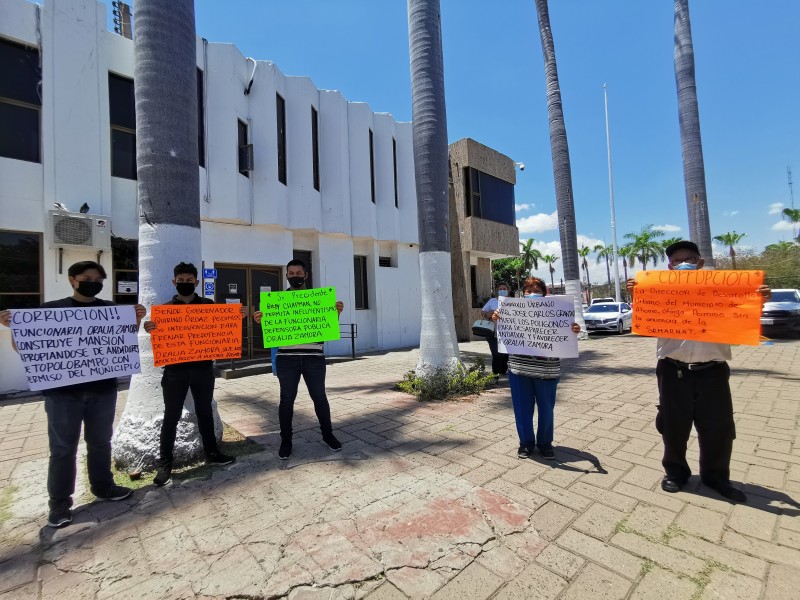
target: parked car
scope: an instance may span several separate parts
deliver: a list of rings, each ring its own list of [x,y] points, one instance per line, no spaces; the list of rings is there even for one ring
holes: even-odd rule
[[[774,289],[770,301],[765,303],[762,308],[761,321],[762,334],[766,336],[783,335],[800,337],[800,289]]]
[[[590,305],[593,305],[599,303],[612,303],[616,302],[615,298],[607,297],[605,298],[596,298],[592,299]]]
[[[584,315],[587,330],[590,332],[595,331],[615,331],[621,335],[625,329],[632,329],[632,310],[629,304],[625,303],[607,302],[601,302],[590,305]]]

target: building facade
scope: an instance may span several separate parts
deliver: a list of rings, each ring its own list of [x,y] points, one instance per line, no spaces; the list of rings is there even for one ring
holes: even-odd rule
[[[303,258],[309,266],[312,286],[335,286],[346,307],[340,321],[357,326],[356,348],[360,351],[416,346],[420,336],[418,239],[411,124],[398,122],[363,103],[350,102],[337,91],[318,90],[309,78],[285,76],[274,63],[245,58],[235,46],[197,38],[199,128],[198,176],[200,183],[202,257],[175,256],[175,262],[200,259],[198,268],[217,269],[217,278],[202,281],[204,294],[220,301],[237,300],[254,310],[261,290],[285,288],[284,265],[292,258]],[[110,274],[101,297],[121,303],[136,303],[138,287],[138,223],[135,150],[136,125],[133,97],[133,42],[106,30],[106,6],[93,0],[45,0],[41,6],[22,0],[0,2],[0,215],[0,308],[26,308],[71,294],[65,270],[78,260],[98,260]],[[27,389],[21,364],[11,349],[9,330],[0,331],[0,394]],[[267,356],[249,318],[244,327],[243,358]],[[350,340],[327,343],[328,354],[348,354]]]

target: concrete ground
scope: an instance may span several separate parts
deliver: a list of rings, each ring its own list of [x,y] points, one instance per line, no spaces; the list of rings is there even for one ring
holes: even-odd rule
[[[580,343],[581,359],[566,362],[556,408],[556,462],[519,459],[507,380],[477,398],[426,405],[390,388],[416,363],[416,350],[391,352],[328,365],[328,389],[336,430],[345,450],[335,455],[320,440],[310,399],[302,389],[296,405],[294,456],[284,463],[276,458],[278,382],[271,374],[217,382],[216,395],[224,421],[265,447],[204,480],[187,480],[162,489],[144,488],[120,503],[90,503],[77,507],[74,524],[58,531],[45,527],[46,424],[41,397],[0,401],[0,598],[182,598],[399,599],[403,598],[682,599],[797,599],[800,580],[800,436],[797,429],[800,403],[800,341],[734,349],[732,382],[737,430],[731,478],[744,484],[750,502],[735,506],[693,478],[678,495],[661,492],[661,441],[653,426],[657,396],[654,368],[655,340],[630,336],[598,336]],[[461,344],[464,355],[488,354],[486,343]],[[697,470],[697,445],[692,438],[689,463]]]

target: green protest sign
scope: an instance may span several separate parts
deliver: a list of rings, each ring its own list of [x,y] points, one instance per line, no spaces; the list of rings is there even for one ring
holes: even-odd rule
[[[275,292],[262,292],[260,296],[260,310],[262,314],[261,322],[264,347],[269,348],[335,340],[340,339],[340,334],[335,287]]]

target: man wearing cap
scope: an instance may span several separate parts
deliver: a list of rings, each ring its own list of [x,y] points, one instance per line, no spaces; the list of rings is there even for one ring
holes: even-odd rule
[[[730,371],[727,361],[731,359],[731,346],[725,344],[666,338],[657,338],[657,376],[660,402],[655,425],[664,442],[663,466],[666,473],[661,482],[662,490],[675,494],[685,485],[691,473],[686,457],[687,445],[693,423],[697,431],[700,454],[700,475],[704,484],[714,489],[726,498],[738,502],[746,502],[746,495],[730,483],[730,462],[735,431],[732,400],[729,383]],[[696,244],[689,241],[680,241],[666,247],[669,270],[689,270],[702,269],[704,261]],[[764,285],[757,288],[763,299],[769,299],[770,289]],[[627,289],[633,296],[636,286],[634,279],[627,279]]]

